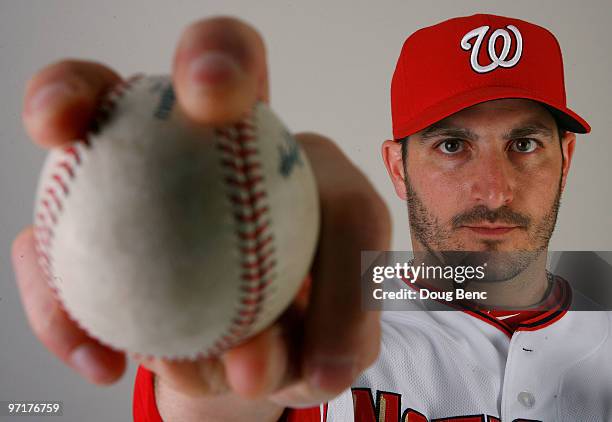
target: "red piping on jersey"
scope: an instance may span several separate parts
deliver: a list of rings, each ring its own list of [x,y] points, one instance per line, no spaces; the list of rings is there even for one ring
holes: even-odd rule
[[[163,422],[156,404],[154,388],[154,374],[143,366],[139,366],[136,374],[133,395],[133,404],[132,402],[133,418],[134,422]]]
[[[571,287],[567,281],[559,276],[555,276],[555,281],[547,300],[554,300],[552,309],[538,314],[534,318],[528,319],[518,325],[518,327],[514,330],[506,323],[483,311],[478,308],[477,304],[467,301],[463,301],[459,304],[449,304],[437,299],[436,301],[452,307],[480,320],[500,330],[510,338],[515,331],[533,331],[547,327],[560,319],[565,315],[571,304],[572,298],[572,292]],[[439,291],[441,290],[429,285],[420,280],[414,283],[402,278],[402,281],[411,288],[418,291],[423,288]]]

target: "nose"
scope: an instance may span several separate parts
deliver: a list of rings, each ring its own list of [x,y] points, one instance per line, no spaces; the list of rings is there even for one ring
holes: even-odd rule
[[[478,205],[483,205],[490,209],[497,209],[503,206],[508,206],[513,200],[513,187],[514,183],[511,179],[512,170],[502,154],[492,153],[477,158],[472,168],[471,187],[471,192],[472,200]]]

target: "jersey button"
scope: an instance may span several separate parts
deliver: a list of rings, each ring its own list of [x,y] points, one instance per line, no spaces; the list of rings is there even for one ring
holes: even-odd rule
[[[525,407],[527,408],[531,408],[534,406],[535,402],[535,397],[529,392],[523,391],[518,394],[517,398],[520,403]]]

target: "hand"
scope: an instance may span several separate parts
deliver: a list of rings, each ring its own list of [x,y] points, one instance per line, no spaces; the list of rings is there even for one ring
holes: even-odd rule
[[[361,311],[360,298],[360,250],[388,250],[390,238],[390,217],[384,203],[364,176],[331,141],[312,132],[295,135],[307,154],[314,170],[320,195],[322,224],[317,252],[311,271],[312,284],[306,283],[293,304],[277,322],[267,329],[217,358],[190,362],[137,358],[156,374],[160,390],[186,397],[208,396],[229,391],[245,398],[264,400],[284,406],[310,405],[325,402],[350,386],[359,373],[372,363],[378,354],[380,329],[378,313]],[[236,121],[258,100],[269,102],[269,93],[264,43],[256,30],[237,19],[219,17],[199,21],[189,26],[181,36],[174,58],[172,77],[180,106],[193,120],[205,125],[218,125]],[[66,59],[44,68],[29,81],[26,90],[23,115],[24,126],[34,141],[45,148],[60,146],[85,136],[100,98],[122,79],[116,72],[99,63]],[[19,234],[13,244],[13,262],[25,310],[34,333],[49,350],[93,383],[112,384],[125,370],[125,356],[104,346],[81,330],[68,316],[49,288],[38,265],[32,230],[30,226]]]

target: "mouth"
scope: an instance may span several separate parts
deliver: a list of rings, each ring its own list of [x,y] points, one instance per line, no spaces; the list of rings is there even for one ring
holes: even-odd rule
[[[502,225],[483,225],[463,226],[461,227],[468,229],[477,234],[491,237],[500,236],[510,233],[521,228],[520,226]]]

